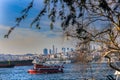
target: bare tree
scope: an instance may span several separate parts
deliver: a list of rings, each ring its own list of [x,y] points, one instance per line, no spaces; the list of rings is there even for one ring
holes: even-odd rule
[[[34,24],[37,29],[40,29],[40,23],[41,17],[46,16],[51,20],[50,24],[50,28],[53,29],[54,27],[54,23],[57,22],[57,19],[61,20],[61,26],[64,32],[64,33],[67,37],[69,36],[73,38],[79,39],[80,41],[79,45],[81,46],[82,44],[82,50],[85,46],[87,50],[88,48],[89,50],[89,44],[91,44],[91,42],[100,43],[100,45],[103,44],[106,46],[102,48],[106,50],[105,51],[101,53],[103,58],[104,56],[107,58],[106,56],[110,55],[112,53],[117,54],[115,53],[120,53],[120,44],[119,40],[120,32],[120,0],[44,0],[44,6],[43,8],[34,19],[30,24],[31,28]],[[15,27],[19,26],[20,22],[27,17],[31,8],[33,7],[34,0],[32,0],[30,4],[23,10],[21,16],[17,18],[16,19],[16,25],[10,29],[6,35],[3,37],[7,38]],[[98,26],[104,28],[101,30],[98,29],[96,32],[92,32],[90,28],[94,25],[97,29]],[[101,25],[100,23],[104,23],[106,25]],[[111,68],[118,70],[117,68],[113,67]],[[115,56],[119,58],[120,58],[119,56]],[[86,54],[89,52],[85,52]],[[109,59],[111,58],[110,56]]]

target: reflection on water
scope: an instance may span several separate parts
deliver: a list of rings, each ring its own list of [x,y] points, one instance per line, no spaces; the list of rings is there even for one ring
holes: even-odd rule
[[[106,77],[108,75],[113,75],[114,71],[104,63],[105,64],[100,65],[102,64],[97,65],[99,64],[95,64],[89,65],[89,68],[88,65],[74,64],[65,64],[64,67],[65,67],[64,69],[64,73],[47,74],[36,74],[32,75],[27,73],[27,70],[32,68],[34,66],[19,66],[12,68],[0,68],[0,80],[85,80],[86,77],[86,79],[90,78],[94,78],[96,80],[107,80]]]

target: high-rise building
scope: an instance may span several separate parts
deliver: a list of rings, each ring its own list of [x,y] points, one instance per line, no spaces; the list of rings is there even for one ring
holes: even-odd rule
[[[50,48],[49,50],[49,54],[52,54],[52,50]]]
[[[57,49],[56,47],[56,52],[54,53],[57,53]]]
[[[44,55],[47,55],[48,54],[48,50],[49,49],[45,48],[43,50]]]
[[[53,54],[55,54],[55,48],[53,44]]]

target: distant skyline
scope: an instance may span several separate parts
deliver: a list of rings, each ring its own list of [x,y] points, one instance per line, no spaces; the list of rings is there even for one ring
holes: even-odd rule
[[[59,22],[55,24],[55,27],[53,31],[50,30],[49,23],[50,23],[48,19],[44,17],[41,21],[40,23],[41,27],[41,30],[38,30],[34,28],[30,28],[30,23],[35,17],[38,13],[40,9],[41,10],[43,6],[42,1],[44,0],[35,0],[34,6],[32,10],[31,10],[29,15],[28,18],[21,22],[20,26],[15,29],[10,35],[8,39],[5,39],[4,36],[6,34],[10,27],[14,26],[15,24],[15,18],[20,16],[21,14],[20,12],[29,4],[31,0],[0,0],[0,33],[0,53],[11,54],[20,54],[33,53],[37,54],[42,53],[43,49],[46,48],[51,49],[53,44],[55,46],[58,48],[58,53],[62,47],[74,47],[74,46],[70,40],[69,41],[65,39],[64,34],[63,34],[61,29],[60,24]]]

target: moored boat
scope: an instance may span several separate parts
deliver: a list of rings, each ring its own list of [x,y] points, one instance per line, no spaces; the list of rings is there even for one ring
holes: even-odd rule
[[[12,68],[16,65],[10,64],[12,65],[7,64],[9,65],[0,65],[0,68]]]
[[[16,65],[13,64],[12,65],[10,61],[8,61],[7,64],[0,64],[0,68],[12,68]]]
[[[33,60],[16,60],[16,61],[9,61],[9,62],[8,61],[0,61],[0,66],[2,66],[2,65],[8,65],[8,64],[12,64],[12,65],[14,64],[14,66],[31,66],[31,65],[34,65],[32,63]],[[10,62],[10,63],[9,63]]]
[[[59,66],[61,65],[52,65],[44,64],[44,63],[37,61],[39,60],[34,60],[33,62],[34,66],[33,69],[28,70],[28,73],[33,74],[46,73],[61,73],[59,72],[63,73],[63,65]]]

